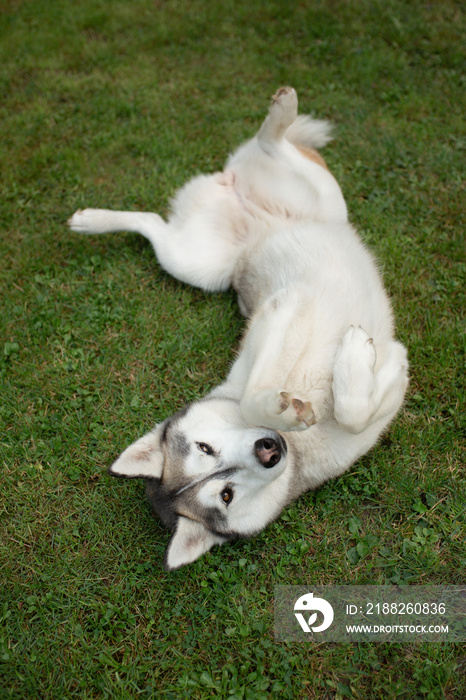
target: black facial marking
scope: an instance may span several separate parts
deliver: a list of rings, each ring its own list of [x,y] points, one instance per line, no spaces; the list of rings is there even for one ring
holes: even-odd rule
[[[167,434],[171,423],[170,419],[168,419],[164,422],[160,438],[160,445],[162,445],[166,443],[167,439]]]
[[[209,481],[215,479],[228,480],[238,471],[239,467],[230,467],[210,474],[196,482],[179,485],[177,489],[169,488],[159,479],[146,479],[146,495],[153,509],[159,516],[164,524],[172,530],[175,526],[179,515],[184,515],[192,519],[201,521],[213,532],[222,532],[227,522],[225,514],[219,508],[202,506],[197,499],[197,489]],[[224,536],[229,537],[228,531]]]
[[[174,431],[170,438],[170,453],[175,457],[179,457],[184,458],[188,456],[190,451],[190,446],[182,432]]]
[[[168,432],[172,429],[176,427],[177,423],[184,417],[189,409],[189,405],[182,409],[165,420],[164,422],[160,440],[161,444],[168,442],[167,441]]]
[[[153,509],[158,515],[166,527],[173,531],[176,526],[178,519],[181,515],[197,521],[201,521],[213,534],[230,541],[252,537],[256,533],[241,533],[226,527],[227,520],[224,514],[218,508],[202,508],[195,502],[195,493],[187,494],[181,503],[177,504],[177,500],[173,492],[167,489],[156,479],[146,479],[146,495]]]
[[[219,508],[211,507],[200,507],[198,503],[194,503],[192,509],[190,507],[190,500],[188,496],[186,503],[182,509],[182,513],[185,512],[188,517],[195,517],[203,522],[203,523],[210,531],[221,531],[226,527],[227,523],[226,516],[221,512]]]
[[[161,519],[165,526],[171,530],[175,527],[178,517],[174,504],[173,493],[163,485],[161,481],[157,479],[145,479],[146,489],[146,495],[153,509]]]
[[[222,479],[228,479],[238,472],[240,468],[238,467],[229,467],[224,469],[220,469],[212,472],[204,477],[197,480],[192,481],[188,481],[184,484],[180,486],[176,494],[178,495],[189,490],[196,489],[203,485],[211,480]]]

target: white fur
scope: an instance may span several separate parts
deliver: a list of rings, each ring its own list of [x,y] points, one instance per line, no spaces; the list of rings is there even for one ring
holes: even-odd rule
[[[195,177],[177,194],[167,223],[157,214],[88,209],[76,212],[70,221],[71,229],[85,234],[125,230],[142,233],[151,242],[161,265],[178,279],[209,291],[235,287],[241,310],[250,320],[241,350],[225,382],[213,391],[207,400],[193,405],[178,426],[190,448],[184,466],[187,483],[177,495],[196,487],[200,511],[192,519],[182,512],[167,552],[166,565],[170,570],[190,561],[224,538],[200,525],[202,508],[222,508],[228,519],[228,530],[247,535],[261,530],[296,496],[345,471],[354,461],[371,448],[401,406],[408,381],[406,349],[394,339],[392,313],[375,262],[348,221],[346,205],[337,182],[324,166],[304,156],[299,147],[320,147],[330,139],[327,123],[297,116],[297,96],[292,88],[281,88],[274,97],[270,111],[257,135],[231,155],[223,172]],[[168,478],[169,461],[165,446],[147,460],[147,437],[121,455],[111,471],[118,475],[152,477]],[[276,466],[265,469],[253,451],[259,434],[273,435],[277,430],[289,447]],[[219,501],[222,483],[204,478],[219,469],[218,463],[240,466],[231,481],[235,497],[227,506]],[[197,449],[203,441],[216,446],[217,461]]]

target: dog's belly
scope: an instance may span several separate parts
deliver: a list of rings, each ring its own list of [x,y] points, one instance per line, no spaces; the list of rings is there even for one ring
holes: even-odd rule
[[[349,325],[362,325],[371,336],[392,335],[392,316],[389,302],[380,280],[374,260],[350,225],[312,223],[308,225],[301,225],[268,234],[246,248],[237,265],[233,278],[233,285],[239,296],[241,305],[251,317],[267,300],[272,298],[281,290],[298,285],[306,289],[309,311],[308,325],[312,324],[323,342],[328,333],[340,338]]]

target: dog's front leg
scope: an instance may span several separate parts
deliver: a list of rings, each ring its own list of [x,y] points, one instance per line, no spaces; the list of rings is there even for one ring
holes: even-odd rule
[[[246,336],[239,356],[227,380],[231,393],[239,398],[241,411],[245,421],[251,426],[259,426],[284,431],[304,430],[317,421],[310,400],[288,385],[287,379],[290,369],[299,358],[299,348],[293,341],[290,346],[291,329],[296,326],[295,319],[296,309],[301,307],[302,301],[300,290],[280,290],[264,304],[253,318]]]
[[[361,327],[350,327],[344,336],[336,356],[333,373],[334,415],[339,424],[349,432],[355,434],[360,433],[369,426],[381,421],[389,422],[401,405],[408,382],[407,372],[408,366],[405,348],[399,342],[391,341],[388,346],[384,363],[375,372],[377,356],[373,341]]]

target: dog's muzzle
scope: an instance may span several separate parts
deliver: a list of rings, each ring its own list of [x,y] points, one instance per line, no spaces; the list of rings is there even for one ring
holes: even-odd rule
[[[254,445],[254,452],[261,465],[266,468],[273,468],[280,460],[283,453],[286,453],[286,446],[283,440],[277,434],[277,439],[269,437],[262,438],[256,441]]]

